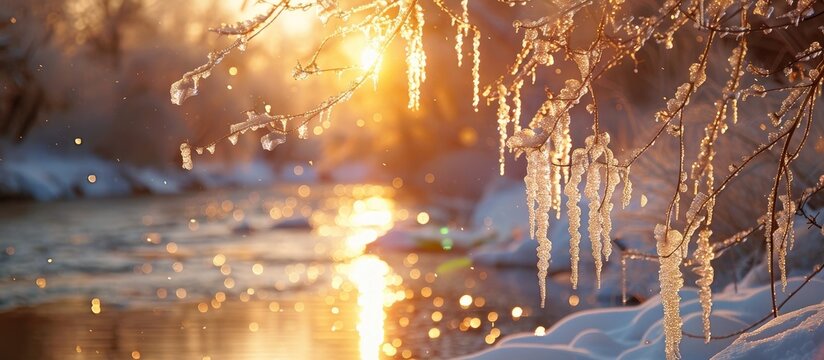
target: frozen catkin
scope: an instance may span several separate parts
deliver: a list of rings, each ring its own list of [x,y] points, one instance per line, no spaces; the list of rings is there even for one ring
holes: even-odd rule
[[[712,294],[711,287],[714,277],[714,270],[711,263],[715,256],[713,248],[709,241],[713,231],[708,229],[704,229],[699,232],[697,243],[697,247],[694,256],[698,263],[694,270],[699,277],[696,281],[699,291],[699,300],[702,310],[702,318],[703,332],[705,343],[709,343],[711,339],[711,333],[710,318],[712,307]]]
[[[664,313],[663,324],[665,339],[665,353],[667,359],[680,359],[679,347],[682,337],[682,319],[680,313],[680,297],[679,293],[684,283],[683,277],[680,267],[685,255],[681,248],[682,234],[676,230],[671,229],[667,231],[665,225],[657,224],[654,231],[657,253],[659,257],[659,282],[661,290],[661,301]]]

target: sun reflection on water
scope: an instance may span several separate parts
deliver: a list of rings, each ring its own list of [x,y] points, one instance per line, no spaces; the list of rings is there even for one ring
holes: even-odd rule
[[[356,328],[360,336],[359,347],[361,359],[378,359],[380,348],[384,340],[384,323],[386,315],[383,307],[394,302],[394,294],[389,292],[387,278],[390,274],[389,266],[385,262],[374,256],[365,255],[344,266],[347,268],[343,271],[354,284],[358,292],[357,299],[358,309],[358,322]]]
[[[345,230],[345,239],[344,244],[346,255],[353,260],[336,266],[336,270],[347,277],[357,290],[358,320],[356,328],[359,334],[359,349],[361,359],[379,359],[381,351],[389,354],[397,350],[385,342],[384,323],[387,316],[385,309],[405,297],[405,292],[397,287],[404,281],[399,275],[395,274],[387,263],[373,255],[364,255],[365,247],[394,226],[395,204],[391,199],[377,194],[356,200],[345,206],[340,206],[334,218],[335,226]]]
[[[342,186],[334,188],[336,197],[327,199],[320,210],[312,214],[312,222],[317,225],[317,233],[322,236],[337,237],[343,239],[342,249],[333,254],[333,259],[337,261],[354,258],[363,254],[367,244],[374,242],[380,236],[384,234],[394,226],[396,218],[401,218],[402,211],[396,211],[395,203],[386,192],[391,191],[378,186],[357,185],[345,190]]]

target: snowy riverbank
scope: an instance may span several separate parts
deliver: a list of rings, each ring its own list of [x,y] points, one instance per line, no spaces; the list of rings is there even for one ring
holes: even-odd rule
[[[637,306],[583,311],[567,317],[546,331],[546,335],[523,334],[506,337],[492,349],[466,357],[468,359],[664,359],[664,338],[662,324],[662,309],[659,296]],[[782,315],[738,336],[712,341],[706,345],[702,339],[685,336],[681,344],[682,359],[820,359],[824,354],[824,303],[824,280],[819,276],[793,296],[780,311]],[[768,285],[734,291],[731,285],[713,299],[712,332],[716,336],[734,333],[760,320],[769,314],[770,290]],[[701,309],[696,288],[686,288],[680,292],[684,333],[701,334]],[[803,282],[804,278],[796,277],[789,281],[788,293],[778,293],[778,300],[782,301]]]

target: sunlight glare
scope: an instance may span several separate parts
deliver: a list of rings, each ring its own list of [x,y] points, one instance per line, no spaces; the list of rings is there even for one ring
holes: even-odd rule
[[[360,335],[360,347],[361,359],[379,359],[381,346],[384,342],[384,321],[386,317],[384,307],[392,304],[395,300],[394,293],[388,289],[388,278],[391,274],[388,264],[373,255],[366,255],[355,259],[352,263],[348,264],[343,272],[355,286],[358,292],[357,302],[359,307],[359,312],[357,328]]]
[[[368,46],[361,52],[359,66],[363,69],[370,69],[373,65],[377,68],[380,67],[381,57],[382,57],[380,51],[373,46]]]

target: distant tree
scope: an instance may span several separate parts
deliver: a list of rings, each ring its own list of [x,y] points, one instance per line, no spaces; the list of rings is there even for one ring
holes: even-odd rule
[[[179,104],[198,93],[199,85],[232,50],[244,51],[249,42],[287,11],[315,11],[329,31],[311,56],[298,62],[292,74],[297,81],[325,73],[351,76],[350,86],[302,113],[284,114],[251,111],[224,136],[234,145],[241,133],[263,129],[262,148],[272,150],[295,132],[300,139],[309,136],[308,123],[329,121],[333,108],[376,80],[383,55],[394,41],[404,43],[409,108],[417,111],[421,102],[421,85],[426,79],[427,56],[423,46],[426,17],[431,11],[449,17],[453,25],[458,66],[466,64],[472,68],[472,105],[477,109],[483,99],[496,105],[502,175],[506,148],[528,162],[525,180],[532,236],[538,240],[538,275],[543,303],[552,242],[547,238],[550,212],[560,213],[566,194],[572,262],[571,285],[577,288],[582,197],[589,209],[588,230],[598,283],[603,264],[612,255],[612,212],[615,200],[627,208],[632,198],[631,168],[641,158],[653,156],[655,144],[673,141],[677,149],[661,176],[671,183],[664,201],[664,220],[649,231],[656,242],[656,254],[621,248],[622,265],[629,259],[645,259],[660,262],[659,280],[664,311],[665,350],[668,358],[678,358],[682,334],[678,292],[684,283],[682,266],[693,267],[697,275],[706,341],[712,340],[709,321],[714,270],[711,261],[728,248],[740,245],[755,233],[763,233],[763,246],[773,291],[770,316],[777,316],[780,307],[775,298],[775,273],[786,289],[786,253],[793,248],[795,216],[801,216],[813,226],[822,228],[807,204],[824,186],[820,165],[794,167],[821,129],[821,120],[815,116],[824,77],[821,18],[824,8],[820,1],[722,0],[674,0],[631,2],[623,0],[578,0],[560,1],[498,0],[506,5],[534,7],[533,18],[513,21],[513,29],[521,35],[521,47],[505,74],[483,88],[480,82],[481,31],[470,18],[469,0],[383,0],[346,2],[333,0],[303,1],[284,0],[267,3],[265,12],[248,20],[211,29],[215,34],[235,38],[229,47],[211,52],[206,63],[184,74],[170,89],[172,103]],[[630,69],[644,81],[660,77],[658,67],[666,67],[681,82],[653,115],[649,136],[635,140],[635,149],[615,154],[607,128],[622,128],[606,107],[602,99],[615,96],[608,91],[610,74]],[[751,220],[732,237],[714,238],[712,226],[718,199],[733,189],[746,189],[752,180],[747,174],[756,166],[771,165],[767,198],[738,198],[733,201],[759,200],[761,217]],[[322,56],[333,41],[364,35],[359,64],[338,64]],[[529,91],[538,76],[549,82],[541,106],[524,122],[522,93]],[[214,151],[216,141],[200,146],[180,145],[184,168],[192,169],[192,152]],[[573,143],[571,120],[591,122],[591,133]],[[744,107],[759,109],[759,118],[741,117]],[[691,64],[672,69],[684,57],[695,57]],[[733,147],[726,137],[747,140]],[[630,82],[622,87],[631,92],[639,92]],[[732,163],[717,163],[721,155]],[[648,181],[648,174],[639,174],[640,181]],[[620,196],[616,194],[618,183],[623,183]]]
[[[37,65],[33,61],[33,55],[36,48],[49,39],[50,35],[48,31],[44,34],[37,33],[22,39],[14,36],[12,26],[17,22],[16,18],[7,22],[0,22],[0,86],[3,90],[0,94],[0,136],[6,136],[19,142],[25,137],[34,125],[40,112],[47,107],[47,98],[44,84],[38,80],[35,74]]]

